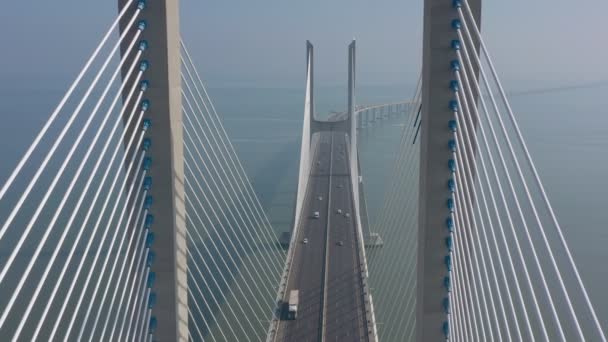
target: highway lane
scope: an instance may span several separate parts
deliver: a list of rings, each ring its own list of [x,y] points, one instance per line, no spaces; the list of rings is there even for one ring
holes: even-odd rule
[[[286,298],[292,289],[300,290],[298,319],[290,321],[280,320],[275,341],[320,341],[324,339],[328,341],[363,341],[367,340],[361,283],[356,229],[353,214],[352,189],[349,178],[348,158],[346,148],[346,137],[344,133],[322,132],[312,160],[312,169],[302,213],[302,218],[296,240],[297,244],[287,285]],[[312,217],[314,211],[319,211],[320,217],[316,219]],[[341,209],[343,214],[336,214],[337,209]],[[305,238],[309,239],[307,244],[302,243]],[[344,216],[348,211],[350,218]],[[324,278],[325,265],[327,273]],[[326,324],[323,330],[323,320]]]
[[[365,311],[362,288],[358,239],[354,217],[354,205],[352,188],[349,169],[349,161],[346,142],[346,138],[344,134],[335,133],[334,142],[332,185],[332,213],[330,233],[330,241],[327,289],[325,341],[366,341],[367,337],[365,321]]]
[[[331,136],[327,134],[321,134],[313,159],[311,173],[308,185],[307,192],[302,211],[301,225],[298,230],[299,234],[295,240],[297,244],[293,258],[291,271],[289,275],[285,301],[291,289],[298,289],[300,293],[298,316],[296,320],[281,320],[278,328],[276,341],[318,341],[321,329],[322,311],[321,305],[322,301],[323,266],[325,262],[324,251],[327,228],[328,211],[327,206],[327,199],[329,192],[329,172],[330,154]],[[320,216],[317,220],[312,216],[315,211],[319,211]],[[309,241],[306,245],[302,242],[305,238]],[[322,200],[317,199],[320,195]]]

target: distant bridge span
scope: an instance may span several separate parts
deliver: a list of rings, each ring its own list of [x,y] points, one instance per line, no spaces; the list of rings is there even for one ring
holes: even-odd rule
[[[313,70],[313,45],[307,42],[307,74],[306,97],[302,141],[299,180],[294,223],[285,269],[279,292],[277,313],[269,332],[269,341],[294,341],[343,340],[376,341],[377,337],[371,297],[367,281],[367,266],[359,205],[359,172],[357,152],[357,122],[355,118],[355,41],[349,47],[349,92],[348,111],[346,117],[339,115],[327,121],[314,119]],[[301,293],[297,320],[286,320],[284,307],[290,291],[297,289]],[[319,212],[319,218],[312,217],[313,212]]]

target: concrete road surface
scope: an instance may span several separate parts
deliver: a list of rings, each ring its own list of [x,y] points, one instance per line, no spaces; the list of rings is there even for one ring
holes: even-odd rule
[[[286,298],[292,289],[298,289],[300,293],[298,316],[296,320],[280,320],[275,341],[367,341],[367,331],[364,306],[356,229],[353,213],[354,205],[350,180],[348,154],[345,134],[337,132],[321,132],[317,148],[313,153],[312,168],[305,201],[303,208],[293,261],[287,285]],[[315,211],[319,212],[320,218],[312,217]],[[308,238],[308,244],[303,243],[304,238]]]

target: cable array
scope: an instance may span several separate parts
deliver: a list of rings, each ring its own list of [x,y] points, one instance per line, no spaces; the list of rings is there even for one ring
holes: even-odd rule
[[[194,324],[189,328],[193,340],[263,340],[274,309],[277,287],[281,278],[285,254],[280,248],[278,239],[257,197],[233,146],[186,47],[182,41],[182,83],[186,209],[188,249],[188,279],[189,287],[190,319]]]
[[[453,138],[449,143],[450,156],[447,165],[452,175],[447,185],[453,195],[446,201],[450,214],[446,220],[446,227],[450,233],[446,241],[446,276],[444,282],[447,292],[444,305],[447,318],[443,328],[447,339],[452,340],[599,340],[606,341],[604,333],[589,298],[527,146],[495,69],[470,7],[466,0],[455,0],[454,5],[454,19],[451,24],[458,38],[450,43],[456,57],[450,64],[454,77],[449,86],[455,97],[448,105],[455,117],[446,124],[453,133]]]
[[[391,171],[378,221],[373,224],[374,230],[383,240],[383,246],[371,249],[369,255],[369,265],[370,275],[379,339],[385,341],[395,341],[410,340],[414,337],[415,315],[415,305],[416,263],[418,190],[419,144],[417,137],[420,126],[421,81],[419,80],[405,116],[405,121]]]
[[[152,123],[144,116],[151,104],[144,96],[149,84],[144,76],[150,64],[141,58],[149,43],[140,37],[148,24],[142,18],[146,2],[130,0],[126,3],[62,99],[0,190],[0,248],[7,256],[0,261],[0,290],[1,294],[0,333],[8,340],[81,340],[148,339],[154,319],[136,312],[135,302],[148,293],[140,310],[153,305],[155,294],[150,291],[152,280],[142,287],[142,279],[155,277],[149,271],[155,254],[150,250],[154,235],[150,232],[153,217],[149,212],[153,200],[149,194],[151,179],[147,174],[152,161],[146,154],[152,143],[145,135]],[[139,333],[123,329],[127,322],[131,325],[136,322],[145,328]],[[111,43],[109,39],[117,31],[120,20],[125,22],[116,41]]]

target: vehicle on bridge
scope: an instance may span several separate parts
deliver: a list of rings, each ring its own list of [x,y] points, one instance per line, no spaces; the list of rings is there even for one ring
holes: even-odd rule
[[[287,318],[289,320],[295,320],[297,317],[298,308],[299,300],[299,290],[291,290],[290,293],[288,305],[288,309]]]

